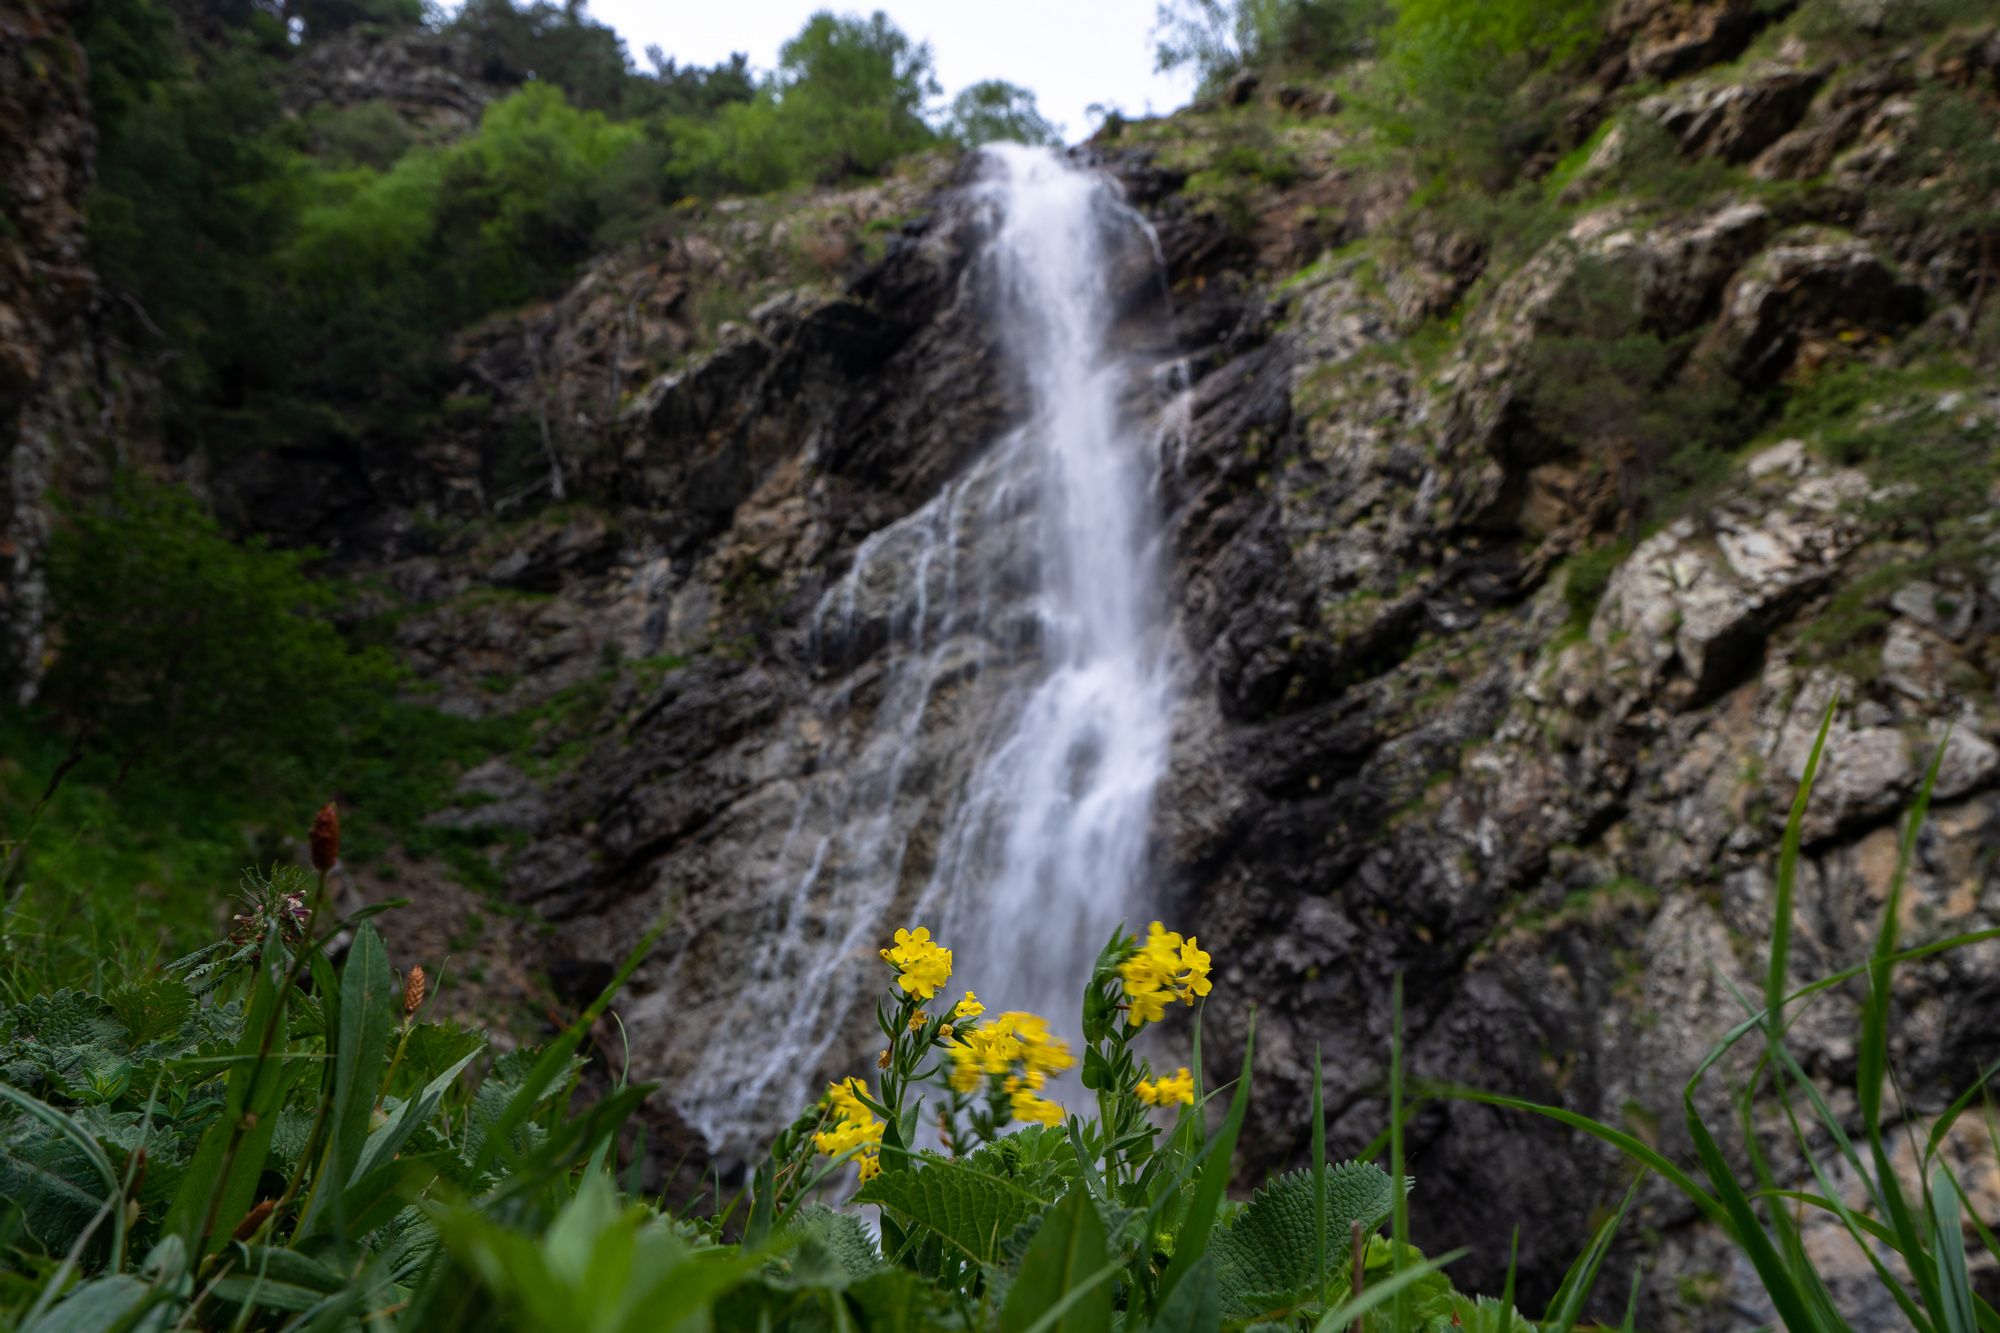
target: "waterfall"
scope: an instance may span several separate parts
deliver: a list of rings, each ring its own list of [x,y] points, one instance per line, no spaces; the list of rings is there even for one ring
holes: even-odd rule
[[[974,197],[989,217],[984,257],[999,345],[1016,362],[1028,394],[1026,416],[921,510],[869,537],[819,606],[813,640],[844,677],[828,701],[816,777],[802,794],[762,900],[761,949],[737,980],[769,1014],[770,1041],[757,1053],[702,1058],[675,1090],[684,1115],[715,1144],[744,1148],[815,1096],[827,1066],[871,1027],[870,1006],[886,980],[874,950],[900,924],[926,924],[956,955],[951,997],[970,986],[991,1009],[1034,1009],[1076,1038],[1080,990],[1098,948],[1121,922],[1142,929],[1152,904],[1143,878],[1153,794],[1168,761],[1176,659],[1158,572],[1160,537],[1152,490],[1163,449],[1158,378],[1140,374],[1110,347],[1117,261],[1139,257],[1157,274],[1157,242],[1109,181],[1044,149],[991,147]]]

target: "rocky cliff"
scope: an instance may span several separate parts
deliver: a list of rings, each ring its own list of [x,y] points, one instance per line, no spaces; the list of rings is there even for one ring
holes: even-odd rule
[[[1166,294],[1148,260],[1122,275],[1121,344],[1162,371],[1160,488],[1186,682],[1153,840],[1161,906],[1218,960],[1207,1042],[1230,1050],[1257,1006],[1259,1080],[1242,1167],[1250,1178],[1301,1158],[1313,1051],[1324,1053],[1335,1151],[1357,1151],[1382,1128],[1392,979],[1401,974],[1412,1074],[1560,1103],[1682,1152],[1680,1087],[1761,969],[1779,834],[1821,716],[1834,705],[1828,766],[1810,805],[1792,965],[1800,983],[1866,957],[1907,806],[1942,741],[1936,804],[1917,846],[1905,930],[1911,943],[2000,924],[1999,550],[1978,511],[1994,504],[2000,425],[1980,238],[1939,223],[1955,179],[1919,142],[1925,97],[2000,106],[2000,31],[1815,40],[1772,27],[1780,8],[1738,0],[1623,0],[1587,78],[1562,95],[1576,151],[1529,162],[1530,210],[1498,227],[1411,202],[1423,183],[1357,148],[1366,132],[1329,88],[1237,82],[1222,103],[1106,132],[1080,153],[1117,179],[1157,232]],[[590,992],[663,908],[674,925],[628,997],[633,1075],[660,1081],[663,1126],[697,1045],[731,1023],[745,944],[779,917],[772,886],[800,793],[884,705],[884,648],[907,591],[888,532],[938,497],[1020,411],[1021,390],[994,351],[966,182],[976,166],[933,162],[877,186],[776,206],[713,205],[594,265],[565,296],[462,334],[445,424],[417,454],[235,459],[213,479],[224,509],[321,540],[397,609],[392,642],[454,712],[533,714],[531,749],[468,773],[450,820],[499,832],[509,896],[549,923],[541,965],[570,993]],[[1422,1243],[1475,1246],[1461,1285],[1496,1285],[1515,1225],[1529,1294],[1548,1291],[1629,1177],[1615,1156],[1542,1120],[1458,1101],[1424,1100],[1409,1123]],[[1989,941],[1899,975],[1904,1114],[1921,1122],[2000,1054],[2000,955]],[[1674,1193],[1648,1186],[1632,1241],[1660,1325],[1728,1329],[1759,1318],[1760,1295]],[[61,225],[7,240],[42,281],[0,309],[17,478],[34,469],[34,357],[62,344]],[[913,894],[978,676],[972,666],[940,683],[914,741],[923,778],[893,813],[911,833]],[[1853,1073],[1849,998],[1837,993],[1798,1016],[1793,1050],[1832,1086]],[[83,131],[0,149],[50,159],[47,188],[72,206],[88,167]],[[424,105],[449,80],[397,76]],[[866,1052],[832,1046],[826,1074]],[[1727,1063],[1702,1096],[1726,1099]]]

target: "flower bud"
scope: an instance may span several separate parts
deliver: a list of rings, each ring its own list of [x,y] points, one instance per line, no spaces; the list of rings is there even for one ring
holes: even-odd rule
[[[340,858],[340,830],[338,813],[334,803],[329,802],[318,811],[311,829],[309,840],[312,863],[315,869],[323,873],[329,871]]]

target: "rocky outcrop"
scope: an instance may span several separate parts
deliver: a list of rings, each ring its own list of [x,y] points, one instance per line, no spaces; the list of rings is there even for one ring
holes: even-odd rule
[[[52,522],[53,486],[65,456],[96,432],[64,387],[91,378],[84,319],[97,290],[84,248],[81,209],[93,172],[95,132],[90,116],[84,55],[70,28],[75,11],[67,4],[19,0],[0,6],[0,213],[7,220],[0,232],[0,688],[31,695],[44,650],[45,590],[39,562]]]
[[[1623,0],[1612,11],[1600,83],[1667,82],[1621,112],[1522,261],[1405,207],[1416,183],[1368,166],[1319,92],[1243,84],[1226,110],[1130,128],[1092,150],[1155,234],[1120,260],[1118,345],[1162,373],[1131,388],[1133,411],[1157,414],[1173,627],[1189,668],[1152,842],[1165,913],[1196,931],[1218,963],[1205,1040],[1230,1049],[1258,1005],[1257,1088],[1241,1166],[1249,1179],[1301,1159],[1312,1054],[1323,1052],[1335,1150],[1356,1151],[1381,1129],[1392,988],[1401,977],[1410,1069],[1420,1081],[1498,1088],[1602,1118],[1681,1153],[1680,1085],[1756,984],[1786,809],[1830,704],[1829,760],[1807,811],[1792,967],[1800,982],[1864,958],[1897,850],[1898,821],[1947,731],[1932,819],[1916,845],[1905,937],[1920,943],[2000,921],[1999,551],[1961,546],[1947,559],[1878,515],[1907,491],[1768,410],[1819,369],[1888,363],[1913,329],[1949,341],[1973,272],[1879,191],[1907,152],[1919,77],[1990,90],[2000,46],[1980,32],[1842,63],[1785,47],[1724,72],[1772,15],[1757,0]],[[929,615],[934,561],[1006,597],[1022,544],[1018,505],[982,460],[1020,414],[1023,390],[995,348],[970,172],[943,160],[793,208],[734,202],[679,210],[553,299],[461,333],[440,420],[420,446],[226,460],[213,483],[227,514],[316,541],[370,580],[392,644],[452,713],[520,716],[533,736],[520,755],[470,770],[437,827],[492,833],[511,895],[550,925],[532,944],[559,990],[590,994],[665,904],[673,928],[629,993],[634,1077],[684,1091],[690,1047],[731,1022],[748,940],[800,922],[794,953],[757,954],[774,971],[840,946],[818,904],[778,900],[850,807],[812,794],[888,790],[880,818],[910,852],[896,885],[906,901],[936,852],[937,806],[994,691],[1035,666],[1027,615],[932,641],[914,689],[885,646]],[[58,384],[89,282],[71,264],[89,154],[77,83],[27,77],[67,50],[58,10],[9,15],[0,98],[34,100],[39,133],[0,139],[0,181],[22,226],[0,242],[0,400],[11,443],[5,623],[31,654],[35,520],[55,441],[87,438]],[[1517,1224],[1525,1291],[1545,1295],[1585,1240],[1589,1208],[1623,1191],[1625,1164],[1547,1121],[1438,1098],[1410,1121],[1420,1241],[1475,1246],[1461,1281],[1495,1287]],[[1537,352],[1613,293],[1619,331],[1662,349],[1646,389],[1717,382],[1745,406],[1697,504],[1652,526],[1619,430],[1582,444],[1538,417]],[[2000,1052],[2000,957],[1990,943],[1899,972],[1901,1112],[1919,1123]],[[299,62],[295,109],[381,99],[442,135],[477,116],[479,91],[436,37],[358,33]],[[1721,1329],[1759,1320],[1756,1293],[1682,1201],[1655,1183],[1642,1196],[1655,1326]],[[1610,198],[1647,128],[1681,160],[1727,170],[1696,202]],[[1856,1059],[1837,996],[1798,1017],[1794,1053],[1832,1087]],[[2000,399],[1974,385],[1925,404],[1964,432],[2000,431]],[[1250,127],[1275,168],[1224,199],[1212,179]],[[901,708],[912,723],[896,747],[868,743],[873,718]],[[1697,1099],[1716,1108],[1747,1066],[1723,1062]],[[830,1035],[825,1073],[868,1054]],[[955,515],[996,516],[961,543]]]
[[[1859,365],[1965,295],[1966,269],[1928,263],[1923,242],[1863,188],[1901,152],[1910,51],[1834,68],[1793,53],[1702,76],[1754,37],[1760,6],[1630,4],[1618,10],[1629,73],[1684,80],[1634,106],[1686,156],[1737,164],[1733,184],[1669,212],[1617,200],[1575,208],[1555,237],[1505,272],[1445,226],[1393,224],[1410,183],[1355,174],[1332,131],[1294,117],[1274,134],[1302,171],[1294,188],[1260,183],[1248,222],[1186,185],[1211,129],[1136,128],[1099,158],[1156,228],[1172,311],[1135,275],[1119,343],[1173,368],[1160,475],[1179,636],[1191,666],[1153,840],[1168,912],[1195,926],[1219,965],[1206,1040],[1229,1047],[1258,1005],[1258,1087],[1243,1168],[1252,1175],[1297,1161],[1313,1051],[1323,1052],[1335,1147],[1356,1150],[1381,1128],[1391,985],[1401,976],[1412,1074],[1561,1104],[1683,1153],[1680,1082],[1740,1013],[1729,983],[1755,990],[1784,816],[1822,717],[1834,706],[1827,762],[1809,808],[1791,967],[1801,983],[1866,956],[1905,809],[1947,731],[1932,820],[1916,846],[1906,938],[1935,939],[2000,920],[2000,726],[1992,707],[2000,564],[1912,573],[1882,588],[1857,651],[1832,653],[1814,627],[1898,565],[1907,544],[1874,519],[1896,487],[1745,410],[1741,457],[1691,513],[1644,532],[1614,446],[1580,448],[1536,418],[1537,345],[1574,334],[1577,309],[1617,292],[1633,331],[1675,351],[1660,374],[1718,377],[1754,406],[1828,364]],[[526,787],[511,770],[471,773],[457,822],[490,818],[526,843],[507,865],[511,891],[554,922],[554,970],[585,990],[663,903],[675,904],[674,928],[630,996],[638,1075],[684,1087],[682,1037],[727,1021],[744,938],[790,918],[771,892],[821,829],[814,783],[881,784],[892,760],[855,742],[897,697],[883,649],[908,602],[933,515],[1020,406],[983,319],[977,206],[940,171],[914,196],[840,204],[848,223],[793,222],[841,240],[838,281],[751,301],[718,324],[694,317],[712,229],[602,261],[563,299],[465,335],[459,351],[468,422],[452,432],[464,513],[494,506],[490,440],[546,419],[566,483],[610,521],[555,511],[391,563],[396,586],[428,608],[402,622],[400,643],[464,711],[508,711],[599,691],[540,751],[581,756]],[[1496,1284],[1506,1256],[1489,1243],[1519,1225],[1525,1290],[1545,1294],[1585,1240],[1586,1207],[1623,1191],[1625,1164],[1546,1120],[1433,1099],[1410,1122],[1420,1240],[1475,1246],[1464,1280]],[[1918,1121],[1994,1056],[2000,1013],[1991,954],[1972,949],[1899,974],[1899,1075]],[[951,758],[982,695],[1026,659],[997,639],[941,646],[888,815],[919,879],[932,850],[927,795],[958,780]],[[1684,1201],[1655,1183],[1641,1195],[1655,1325],[1722,1329],[1761,1317],[1753,1278],[1728,1266]],[[1794,1052],[1830,1085],[1852,1076],[1851,1025],[1831,1002],[1799,1017]],[[1598,198],[1624,151],[1613,128],[1573,198]],[[2000,419],[2000,402],[1965,393],[1942,408],[1970,430]],[[1749,1066],[1724,1061],[1697,1096],[1714,1110]],[[1826,173],[1820,193],[1763,193],[1752,183]],[[1005,570],[1006,537],[954,557]],[[718,213],[713,221],[770,238],[775,220]],[[1585,566],[1631,538],[1600,591]]]
[[[420,27],[384,27],[364,23],[308,44],[290,67],[282,96],[287,113],[298,116],[320,108],[343,109],[367,103],[383,103],[420,137],[433,140],[455,138],[475,128],[485,105],[497,95],[496,87],[482,80],[477,61],[462,38]]]

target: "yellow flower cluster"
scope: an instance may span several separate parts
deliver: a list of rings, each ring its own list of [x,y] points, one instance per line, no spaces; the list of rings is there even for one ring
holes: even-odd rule
[[[1188,1067],[1181,1067],[1173,1074],[1164,1076],[1155,1081],[1140,1080],[1136,1086],[1135,1091],[1140,1100],[1149,1105],[1162,1107],[1177,1104],[1192,1105],[1194,1100],[1193,1078]]]
[[[865,1184],[881,1172],[879,1149],[885,1126],[859,1097],[866,1087],[859,1079],[851,1077],[830,1085],[824,1100],[836,1118],[835,1127],[814,1134],[814,1146],[822,1153],[833,1156],[858,1147],[859,1182]]]
[[[894,947],[880,950],[880,956],[898,971],[897,982],[906,994],[914,994],[925,1000],[931,1000],[949,979],[952,967],[952,953],[932,940],[927,928],[919,927],[913,931],[899,928],[894,934]]]
[[[986,1077],[1012,1074],[1018,1064],[1020,1087],[1032,1091],[1043,1088],[1047,1075],[1071,1068],[1077,1063],[1067,1044],[1051,1032],[1045,1019],[1031,1013],[1009,1010],[982,1026],[963,1032],[949,1049],[954,1065],[950,1078],[951,1087],[962,1094],[975,1091]]]
[[[1163,1018],[1167,1005],[1177,1000],[1191,1005],[1196,997],[1210,994],[1210,955],[1198,949],[1195,937],[1184,939],[1176,932],[1169,932],[1157,921],[1152,923],[1146,940],[1135,954],[1118,965],[1128,1007],[1128,1023],[1135,1028]]]
[[[1041,1097],[1029,1086],[1024,1076],[1009,1076],[1003,1086],[1009,1096],[1010,1106],[1014,1118],[1023,1122],[1056,1125],[1062,1123],[1063,1113],[1059,1105]]]

